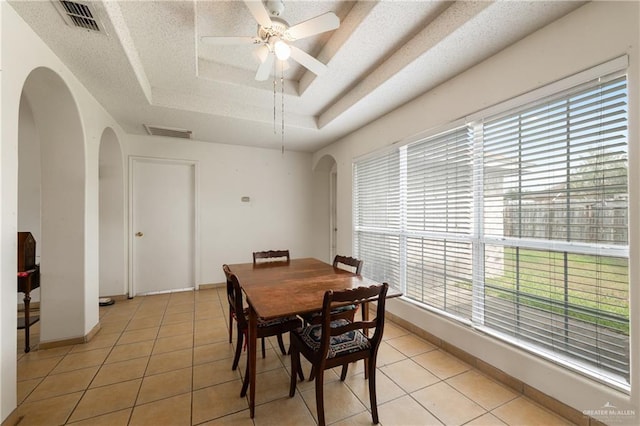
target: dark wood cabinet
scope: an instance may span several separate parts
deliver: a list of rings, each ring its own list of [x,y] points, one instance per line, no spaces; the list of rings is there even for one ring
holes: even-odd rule
[[[36,262],[36,243],[34,238],[30,232],[18,232],[17,237],[17,291],[24,294],[24,318],[18,318],[18,329],[25,329],[25,352],[30,352],[30,334],[29,327],[40,319],[38,315],[30,316],[30,300],[31,302],[30,292],[40,286],[40,273],[39,266]]]

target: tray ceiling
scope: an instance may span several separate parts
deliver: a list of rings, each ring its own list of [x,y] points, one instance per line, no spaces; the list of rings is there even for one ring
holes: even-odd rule
[[[243,1],[79,1],[94,13],[101,31],[67,25],[55,1],[10,1],[13,7],[128,133],[147,134],[145,126],[191,131],[192,140],[280,149],[281,143],[281,87],[277,86],[275,100],[273,76],[261,82],[254,79],[259,62],[254,46],[216,46],[200,43],[200,36],[255,36],[257,29],[256,21]],[[293,25],[326,12],[334,12],[342,22],[338,29],[294,42],[296,46],[325,63],[329,69],[318,77],[290,59],[284,75],[285,149],[312,152],[357,129],[460,73],[580,6],[580,1],[506,1],[502,2],[430,1],[284,1],[285,10],[280,17]],[[280,82],[281,72],[276,70],[276,84]]]

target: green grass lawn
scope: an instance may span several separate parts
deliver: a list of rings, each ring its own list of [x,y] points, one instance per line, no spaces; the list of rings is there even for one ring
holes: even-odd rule
[[[493,273],[490,264],[487,264],[487,276],[485,280],[488,295],[510,299],[519,298],[520,303],[541,309],[563,314],[565,309],[565,299],[569,308],[568,313],[570,317],[601,325],[628,334],[629,328],[628,260],[623,258],[570,254],[556,252],[520,249],[518,258],[516,248],[505,248],[503,262],[494,263]]]

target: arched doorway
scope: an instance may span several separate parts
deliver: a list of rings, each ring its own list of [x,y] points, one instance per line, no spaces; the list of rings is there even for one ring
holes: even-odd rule
[[[117,136],[111,128],[106,128],[103,133],[101,138],[99,156],[99,261],[100,265],[99,274],[99,297],[121,296],[127,294],[126,269],[126,239],[125,228],[126,224],[125,215],[124,167],[122,152]]]
[[[335,159],[329,155],[325,155],[316,163],[313,172],[313,192],[314,196],[313,221],[317,226],[314,235],[315,246],[314,251],[316,257],[327,261],[331,261],[337,252],[337,238],[338,234],[337,215],[337,165]]]
[[[85,147],[81,120],[75,101],[68,87],[58,74],[47,68],[37,68],[30,73],[23,87],[20,104],[18,143],[19,147],[19,198],[18,225],[37,230],[36,246],[40,256],[41,280],[40,297],[41,326],[40,343],[57,342],[83,337],[87,328],[85,312]]]

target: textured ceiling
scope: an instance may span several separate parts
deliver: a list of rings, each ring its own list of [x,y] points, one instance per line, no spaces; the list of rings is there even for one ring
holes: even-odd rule
[[[12,6],[63,61],[128,133],[146,135],[145,125],[191,130],[194,140],[271,148],[281,147],[281,86],[277,87],[274,100],[274,78],[259,83],[254,78],[259,63],[254,46],[217,46],[200,43],[200,36],[256,36],[257,24],[243,1],[78,1],[90,5],[103,25],[105,31],[98,33],[67,26],[52,1],[10,1]],[[287,149],[312,152],[361,127],[505,48],[581,5],[574,1],[506,1],[500,2],[388,1],[284,1],[285,9],[280,17],[293,25],[330,11],[340,17],[341,25],[338,29],[293,42],[297,46],[327,65],[328,71],[318,77],[290,59],[284,74],[284,144]],[[281,73],[278,69],[276,79],[279,84]]]

